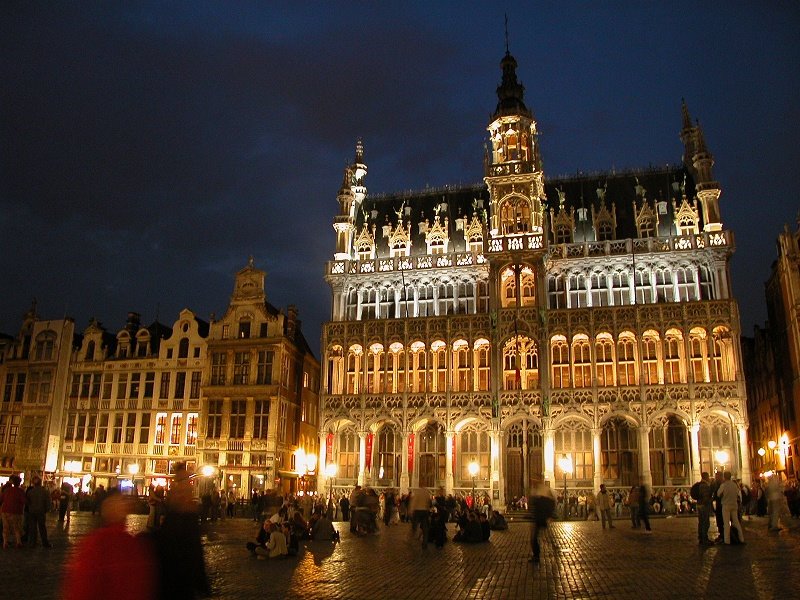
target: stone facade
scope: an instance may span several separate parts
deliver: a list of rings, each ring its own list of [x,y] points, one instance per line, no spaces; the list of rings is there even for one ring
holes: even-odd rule
[[[336,479],[319,484],[345,488],[357,483],[405,489],[422,485],[467,493],[474,485],[502,507],[506,498],[525,494],[536,480],[572,487],[629,486],[642,480],[656,486],[689,486],[704,471],[725,467],[749,481],[746,396],[742,371],[738,307],[731,293],[728,264],[734,248],[733,234],[722,227],[719,206],[720,186],[712,177],[713,160],[701,133],[683,106],[683,165],[546,180],[541,165],[537,126],[516,76],[516,61],[506,53],[496,110],[489,123],[483,186],[434,189],[397,195],[367,196],[364,145],[360,142],[338,195],[339,213],[335,218],[336,248],[325,274],[332,291],[332,320],[324,326],[321,440],[323,464]]]

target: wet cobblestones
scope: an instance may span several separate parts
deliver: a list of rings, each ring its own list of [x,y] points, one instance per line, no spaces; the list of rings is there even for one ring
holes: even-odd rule
[[[246,519],[227,520],[205,526],[205,551],[217,598],[359,599],[488,598],[751,598],[760,600],[796,597],[800,558],[800,526],[778,533],[768,532],[765,519],[744,522],[746,545],[697,547],[695,518],[653,520],[654,535],[645,535],[621,520],[614,530],[604,531],[597,522],[554,523],[550,529],[540,565],[529,564],[529,524],[511,523],[509,531],[493,533],[490,544],[461,545],[448,542],[442,550],[430,545],[424,550],[405,524],[380,529],[378,536],[355,537],[339,522],[343,543],[309,542],[298,557],[269,561],[256,560],[248,554],[243,545],[256,531],[255,523]],[[47,522],[53,547],[0,550],[0,588],[7,597],[42,599],[57,598],[63,564],[79,540],[100,523],[98,517],[74,513],[70,527],[58,527],[54,517]],[[133,516],[128,525],[139,531],[144,525],[144,517]]]

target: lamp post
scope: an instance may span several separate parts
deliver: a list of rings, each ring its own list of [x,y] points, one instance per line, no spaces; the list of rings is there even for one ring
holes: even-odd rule
[[[131,479],[131,495],[138,495],[138,491],[135,480],[136,476],[139,472],[141,466],[136,462],[128,465],[128,471],[130,475]]]
[[[325,471],[326,476],[328,480],[329,494],[329,501],[332,501],[332,496],[333,480],[337,474],[338,468],[335,463],[331,463],[326,466]]]
[[[567,489],[567,476],[573,472],[573,467],[571,457],[565,454],[559,461],[559,465],[564,475],[564,491],[563,502],[564,506],[563,511],[563,518],[566,520],[568,508]]]
[[[306,481],[306,487],[305,494],[308,494],[308,489],[309,485],[308,477],[315,474],[316,470],[317,462],[317,458],[316,454],[310,453],[305,455]]]
[[[476,508],[476,478],[479,471],[479,464],[474,460],[469,463],[468,467],[468,471],[472,479],[472,498],[473,510],[477,509]]]

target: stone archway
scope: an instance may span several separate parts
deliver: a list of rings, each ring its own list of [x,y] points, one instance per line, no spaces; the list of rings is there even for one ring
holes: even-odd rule
[[[505,446],[503,470],[505,485],[505,496],[508,501],[528,494],[533,483],[544,479],[543,444],[541,432],[536,426],[534,422],[525,419],[513,422],[505,431]]]

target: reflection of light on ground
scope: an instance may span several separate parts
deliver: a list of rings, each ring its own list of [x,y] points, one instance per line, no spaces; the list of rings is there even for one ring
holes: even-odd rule
[[[565,537],[571,537],[571,536],[574,532],[574,524],[570,522],[563,522],[561,528]]]

